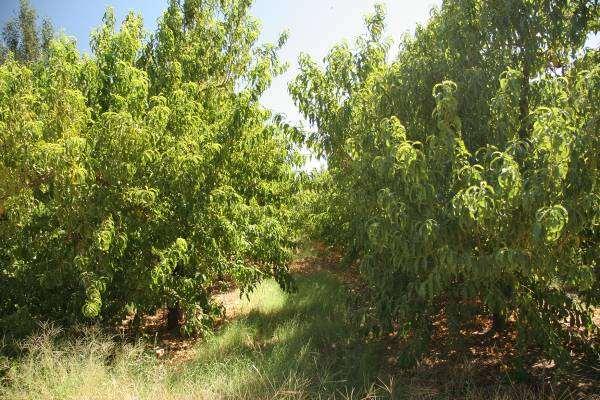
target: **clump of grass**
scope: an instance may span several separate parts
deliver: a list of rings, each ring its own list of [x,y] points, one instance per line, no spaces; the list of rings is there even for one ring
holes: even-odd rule
[[[8,399],[49,399],[77,399],[102,400],[107,399],[170,398],[166,384],[167,370],[148,353],[143,345],[120,344],[94,331],[89,331],[81,339],[59,340],[58,332],[53,329],[45,329],[43,333],[22,344],[27,356],[8,364],[4,379],[5,385],[0,388],[0,397]]]

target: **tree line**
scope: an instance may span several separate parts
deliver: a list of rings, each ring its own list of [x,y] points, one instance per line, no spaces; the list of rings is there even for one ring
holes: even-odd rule
[[[584,47],[587,37],[600,29],[600,7],[596,1],[520,0],[445,0],[426,23],[402,39],[397,57],[390,59],[391,40],[385,36],[385,9],[380,5],[365,19],[366,33],[351,46],[347,41],[334,46],[321,64],[301,54],[300,71],[288,88],[300,112],[316,127],[309,133],[289,125],[260,105],[260,97],[284,67],[277,55],[287,36],[272,44],[258,44],[259,22],[249,14],[250,0],[172,0],[151,37],[144,38],[141,18],[130,13],[118,31],[111,10],[92,36],[93,57],[82,57],[67,38],[37,41],[27,6],[20,14],[21,34],[4,34],[6,59],[0,69],[0,231],[1,286],[0,313],[3,322],[47,317],[68,321],[116,319],[133,312],[140,316],[166,304],[189,333],[200,330],[218,312],[210,299],[215,285],[231,280],[250,291],[261,278],[274,276],[285,289],[294,287],[286,268],[301,234],[332,244],[343,251],[345,265],[358,267],[374,307],[366,314],[376,332],[396,331],[407,341],[405,361],[414,362],[429,346],[436,320],[443,316],[453,344],[460,344],[462,329],[478,315],[488,315],[496,332],[515,328],[519,355],[536,345],[555,361],[566,361],[574,347],[597,357],[598,329],[591,317],[600,304],[600,52]],[[296,151],[303,143],[327,158],[327,171],[309,176],[296,172],[303,161]]]

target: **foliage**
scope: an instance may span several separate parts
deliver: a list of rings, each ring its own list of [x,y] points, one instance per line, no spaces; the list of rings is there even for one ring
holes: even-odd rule
[[[358,39],[355,50],[345,43],[332,48],[322,68],[306,56],[300,57],[300,73],[290,85],[290,91],[302,113],[318,128],[311,136],[312,145],[327,157],[330,177],[321,211],[333,232],[326,237],[345,250],[347,262],[356,261],[371,289],[382,325],[413,339],[407,353],[417,356],[427,345],[434,320],[443,309],[453,336],[458,342],[461,326],[477,313],[492,315],[498,329],[509,319],[514,319],[522,346],[538,344],[559,362],[568,354],[564,346],[577,343],[594,346],[597,330],[591,319],[592,308],[600,304],[599,277],[600,181],[598,127],[598,92],[600,73],[597,51],[581,49],[589,31],[597,28],[599,13],[597,4],[588,2],[446,0],[425,26],[418,27],[414,37],[405,37],[396,60],[387,63],[390,41],[384,38],[384,10],[380,6],[366,20],[368,34]]]
[[[36,61],[49,50],[50,43],[54,36],[54,29],[52,23],[49,19],[43,19],[41,27],[37,28],[37,14],[35,10],[31,5],[29,0],[20,0],[20,6],[18,16],[7,21],[2,30],[2,40],[0,43],[0,62],[4,62],[10,53],[19,60],[25,62]]]
[[[277,45],[257,45],[258,22],[249,15],[250,2],[242,0],[187,2],[172,1],[160,21],[157,32],[145,42],[141,17],[129,13],[118,32],[112,9],[107,10],[102,25],[92,35],[93,58],[79,55],[74,43],[65,37],[52,41],[46,58],[28,65],[10,59],[0,67],[0,167],[0,315],[7,325],[18,317],[50,318],[68,323],[84,319],[109,321],[136,310],[138,317],[164,305],[184,311],[186,333],[199,330],[217,310],[209,298],[214,286],[231,279],[248,291],[264,277],[274,276],[286,289],[291,285],[286,270],[294,235],[288,222],[292,213],[288,204],[297,185],[293,168],[298,161],[289,132],[257,101],[275,75],[284,69],[276,54],[285,41],[283,36]]]

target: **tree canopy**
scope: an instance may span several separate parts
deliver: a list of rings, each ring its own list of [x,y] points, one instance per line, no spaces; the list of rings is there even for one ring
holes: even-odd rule
[[[293,166],[300,162],[289,130],[273,119],[273,114],[258,103],[261,94],[284,67],[276,56],[286,37],[275,44],[258,45],[259,24],[249,13],[249,0],[205,1],[172,1],[151,38],[144,38],[142,18],[131,13],[118,30],[113,11],[108,9],[101,25],[91,36],[92,57],[80,56],[73,42],[63,36],[50,42],[46,58],[38,60],[33,55],[26,64],[10,57],[0,68],[0,287],[0,313],[7,327],[16,320],[48,318],[69,323],[89,319],[111,320],[135,311],[140,316],[165,305],[183,312],[186,332],[198,331],[219,311],[210,298],[214,286],[230,279],[248,291],[262,278],[273,276],[287,289],[291,284],[286,269],[294,239],[288,204],[297,186]]]
[[[461,328],[478,314],[491,315],[498,330],[509,320],[515,321],[522,349],[536,342],[555,359],[565,359],[568,346],[578,344],[589,349],[598,333],[590,317],[600,301],[599,278],[600,185],[597,94],[600,75],[597,50],[582,48],[589,32],[598,30],[599,4],[586,1],[504,1],[446,0],[426,25],[418,27],[414,36],[405,36],[396,59],[388,63],[390,41],[383,36],[385,16],[382,6],[366,19],[367,34],[358,39],[353,49],[346,42],[331,49],[323,68],[305,55],[300,58],[300,73],[290,85],[290,92],[303,115],[317,126],[311,138],[316,150],[326,155],[328,163],[323,200],[316,217],[328,240],[344,249],[347,263],[357,262],[372,292],[379,327],[396,330],[411,340],[407,361],[427,347],[435,320],[444,316],[454,339],[459,340]]]

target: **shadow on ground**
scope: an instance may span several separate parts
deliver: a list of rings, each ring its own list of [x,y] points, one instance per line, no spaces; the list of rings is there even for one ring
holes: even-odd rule
[[[384,391],[383,385],[376,385],[381,359],[381,344],[366,342],[348,314],[347,295],[343,286],[333,274],[323,271],[298,277],[298,292],[291,294],[283,293],[274,282],[264,282],[243,306],[245,310],[234,320],[225,325],[215,336],[199,346],[194,361],[185,366],[185,374],[176,376],[175,380],[187,380],[201,376],[211,383],[216,395],[235,398],[330,398],[334,396],[345,398],[362,398],[368,395]]]

